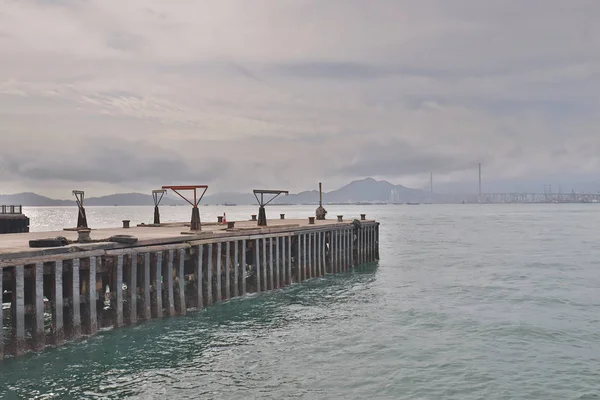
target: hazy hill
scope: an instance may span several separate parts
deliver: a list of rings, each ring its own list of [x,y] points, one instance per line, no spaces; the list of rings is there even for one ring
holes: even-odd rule
[[[394,185],[386,181],[378,181],[372,178],[354,181],[339,189],[323,193],[323,203],[391,202],[414,202],[443,201],[446,196],[436,194],[432,195],[427,191],[408,188],[401,185]],[[84,206],[153,206],[153,200],[151,195],[138,193],[123,193],[97,197],[85,198]],[[11,195],[0,195],[0,204],[21,204],[25,206],[75,206],[76,202],[72,200],[56,200],[33,193],[22,193]],[[222,204],[226,203],[241,204],[257,204],[253,193],[238,193],[225,192],[206,195],[201,204]],[[315,189],[277,198],[273,203],[304,204],[318,204],[320,194]],[[161,205],[187,204],[182,200],[172,193],[168,193],[162,200]]]
[[[0,204],[5,205],[12,205],[35,206],[65,206],[76,205],[75,201],[63,200],[56,200],[30,192],[15,194],[5,195],[0,195]]]
[[[112,206],[116,205],[123,206],[154,205],[152,196],[138,193],[128,193],[126,194],[116,194],[99,197],[92,197],[84,199],[84,206]],[[9,205],[13,204],[33,207],[34,206],[76,206],[76,200],[57,200],[53,199],[33,193],[18,193],[20,194],[0,195],[0,204]],[[185,204],[183,200],[178,199],[165,196],[161,202],[161,205],[181,204]]]

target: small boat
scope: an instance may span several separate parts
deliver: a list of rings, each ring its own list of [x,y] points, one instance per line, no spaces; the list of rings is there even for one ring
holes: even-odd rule
[[[418,205],[421,203],[415,202],[408,202],[405,204],[410,205]]]

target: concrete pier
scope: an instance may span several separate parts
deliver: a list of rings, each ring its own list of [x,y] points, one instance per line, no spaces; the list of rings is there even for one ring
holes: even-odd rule
[[[328,274],[347,271],[358,265],[379,260],[379,223],[373,220],[306,220],[278,219],[268,221],[267,226],[257,226],[256,221],[236,221],[233,228],[218,224],[203,224],[201,231],[190,232],[189,224],[179,223],[92,230],[90,243],[76,243],[79,234],[75,231],[5,234],[0,242],[0,291],[4,304],[10,304],[9,312],[0,309],[0,358],[22,355],[29,351],[41,351],[47,346],[61,346],[67,341],[94,335],[102,328],[132,325],[154,318],[173,317],[239,296],[276,289]],[[48,248],[29,248],[29,240],[57,237],[65,236],[72,244]],[[112,242],[106,238],[124,234],[137,238],[135,245]]]

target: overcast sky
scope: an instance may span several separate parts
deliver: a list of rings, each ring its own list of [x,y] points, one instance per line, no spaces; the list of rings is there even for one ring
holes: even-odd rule
[[[68,199],[73,188],[92,194],[151,190],[165,184],[210,184],[209,192],[263,187],[296,190],[317,188],[319,180],[330,190],[353,179],[370,176],[413,187],[426,187],[432,170],[437,182],[475,182],[478,162],[483,162],[486,180],[542,181],[594,179],[600,168],[599,100],[600,86],[600,1],[570,0],[395,0],[152,1],[148,0],[0,0],[0,193],[31,191]]]

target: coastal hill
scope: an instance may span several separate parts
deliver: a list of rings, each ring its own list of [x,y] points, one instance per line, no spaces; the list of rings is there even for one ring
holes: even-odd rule
[[[386,181],[378,181],[372,178],[353,181],[339,189],[323,193],[323,203],[359,203],[363,202],[376,203],[399,202],[423,202],[441,200],[443,196],[438,194],[432,194],[428,191],[408,188],[401,185],[394,185]],[[97,197],[85,198],[85,206],[139,206],[154,205],[151,195],[139,193],[124,193]],[[75,206],[76,202],[72,200],[56,200],[33,193],[29,192],[7,195],[0,195],[0,204],[21,204],[25,206]],[[206,195],[201,204],[256,204],[256,199],[252,193],[241,193],[226,192]],[[317,190],[311,190],[285,196],[281,196],[273,203],[286,204],[318,204],[319,195]],[[163,198],[161,205],[182,205],[186,203],[171,193]]]

